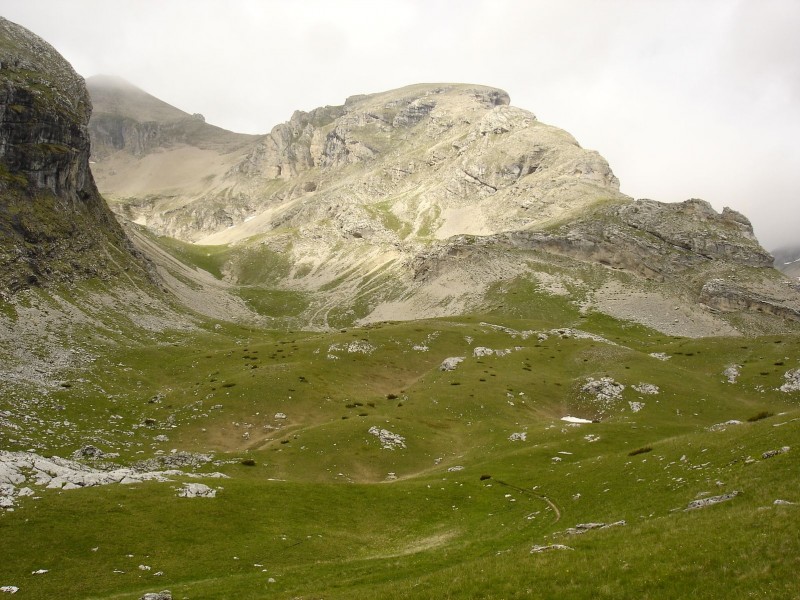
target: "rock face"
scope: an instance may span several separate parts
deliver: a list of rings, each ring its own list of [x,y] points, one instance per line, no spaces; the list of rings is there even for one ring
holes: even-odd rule
[[[529,111],[510,105],[510,97],[500,89],[468,84],[424,84],[376,94],[349,97],[343,104],[297,113],[263,137],[215,137],[211,127],[195,119],[196,135],[164,134],[192,117],[121,85],[113,94],[90,85],[98,106],[91,128],[97,143],[95,172],[115,211],[159,233],[202,244],[236,244],[221,272],[231,284],[270,285],[308,297],[308,308],[298,319],[303,326],[340,327],[371,321],[453,315],[487,307],[487,292],[508,280],[529,279],[548,292],[567,297],[579,291],[586,305],[678,335],[736,334],[737,329],[765,330],[765,318],[799,319],[800,297],[771,267],[773,258],[759,245],[745,216],[726,208],[720,214],[702,199],[673,204],[631,199],[619,192],[619,182],[599,153],[582,148],[569,133],[541,122]],[[276,267],[254,282],[250,266],[254,260],[271,261]],[[725,314],[754,314],[731,327]],[[684,322],[662,313],[680,306]],[[113,113],[118,133],[100,116]],[[642,301],[621,303],[616,298],[632,298],[642,293]]]
[[[88,127],[91,105],[83,80],[51,46],[22,27],[0,18],[0,192],[0,289],[14,291],[34,284],[96,276],[109,277],[121,270],[114,263],[130,265],[129,249],[124,235],[97,191],[89,166],[89,142]]]

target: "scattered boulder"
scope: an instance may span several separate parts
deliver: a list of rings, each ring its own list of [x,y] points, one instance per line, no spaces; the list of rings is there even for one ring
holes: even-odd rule
[[[727,367],[723,372],[723,374],[726,378],[729,384],[735,384],[740,374],[741,365],[734,364]]]
[[[560,544],[552,544],[545,546],[536,545],[532,547],[530,553],[540,553],[555,550],[575,550],[568,546]]]
[[[568,535],[579,535],[595,529],[603,529],[620,526],[626,526],[626,520],[621,520],[613,523],[605,523],[593,522],[577,524],[575,527],[566,529],[564,533]]]
[[[205,498],[212,498],[216,496],[217,490],[203,484],[197,483],[186,483],[183,487],[178,489],[177,496],[179,497],[192,498],[196,498],[200,497]]]
[[[11,585],[7,585],[9,586],[1,586],[0,589],[0,593],[7,593],[14,594],[18,592],[19,591],[19,587]]]
[[[170,590],[164,590],[159,592],[154,592],[146,593],[138,600],[172,600],[172,595]]]
[[[735,490],[729,493],[717,496],[699,499],[693,501],[688,504],[685,510],[686,511],[694,510],[710,506],[731,500],[743,492]]]
[[[640,384],[631,386],[634,390],[641,394],[650,395],[656,395],[660,393],[659,387],[653,384],[647,383],[638,383]]]
[[[789,445],[782,448],[765,452],[762,455],[762,459],[766,459],[788,452],[790,449]]]
[[[790,505],[794,505],[797,503],[781,499],[777,499],[772,503],[775,505],[781,505],[786,506]]]
[[[728,426],[732,426],[741,425],[743,421],[735,420],[729,420],[725,422],[712,425],[707,428],[707,431],[713,432],[720,431],[725,431]]]
[[[515,432],[510,435],[508,439],[513,442],[514,441],[526,441],[527,436],[526,432]]]
[[[787,371],[784,375],[786,382],[779,389],[783,392],[787,393],[800,391],[800,369],[793,370]]]
[[[451,371],[455,370],[458,365],[466,358],[464,357],[449,357],[444,359],[439,368],[441,372],[442,371]]]
[[[671,356],[665,353],[657,352],[653,352],[655,353],[650,353],[649,356],[658,360],[665,361],[670,360]]]
[[[393,450],[397,448],[406,448],[405,439],[404,437],[385,429],[381,429],[376,426],[372,426],[367,432],[379,438],[383,449]]]
[[[77,450],[72,454],[72,458],[77,460],[82,459],[99,459],[105,457],[105,452],[93,445],[86,445]]]

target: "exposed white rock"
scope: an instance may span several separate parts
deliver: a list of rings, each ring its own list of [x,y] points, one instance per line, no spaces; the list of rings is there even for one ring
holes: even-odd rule
[[[626,526],[626,520],[621,520],[616,522],[610,523],[593,522],[577,524],[575,527],[569,528],[563,532],[569,535],[580,535],[592,530],[599,529],[605,529],[620,526]]]
[[[655,352],[654,353],[650,353],[649,356],[658,360],[665,361],[670,360],[671,356],[665,353]]]
[[[513,442],[514,441],[526,441],[527,436],[526,432],[515,432],[510,435],[508,439]]]
[[[772,503],[775,505],[780,505],[787,506],[794,505],[797,503],[781,499],[777,499]]]
[[[712,425],[706,429],[713,432],[718,431],[725,431],[728,426],[734,426],[742,424],[742,421],[737,420],[729,420],[725,422]]]
[[[630,408],[633,413],[636,413],[643,409],[645,405],[645,403],[637,401],[629,401],[628,403]]]
[[[198,474],[186,473],[176,469],[171,469],[156,471],[145,471],[122,467],[104,471],[70,460],[58,457],[46,458],[33,453],[0,451],[0,507],[8,509],[14,507],[15,498],[34,495],[30,485],[62,490],[66,491],[86,487],[114,484],[136,484],[145,481],[158,481],[165,482],[179,476],[224,478],[228,476],[221,473]],[[174,458],[179,463],[190,459],[179,453],[161,459]],[[159,461],[154,461],[161,465],[166,463]],[[18,489],[23,483],[27,485]]]
[[[741,366],[742,365],[734,364],[729,366],[722,372],[729,384],[735,384],[740,374]]]
[[[18,592],[19,591],[19,587],[11,585],[7,585],[9,586],[0,586],[0,593],[5,593],[14,594]]]
[[[657,385],[646,383],[640,383],[637,385],[632,385],[632,390],[633,389],[639,393],[647,395],[656,395],[660,393],[660,389]]]
[[[784,446],[779,449],[767,451],[762,454],[762,459],[767,459],[788,452],[791,448],[788,446]]]
[[[377,426],[373,426],[367,431],[372,435],[378,437],[381,443],[382,448],[392,450],[399,448],[406,448],[405,438],[388,430],[379,428]]]
[[[614,401],[620,399],[626,386],[615,381],[610,377],[603,377],[599,379],[595,379],[590,377],[581,388],[581,391],[592,396],[594,400],[605,406],[609,405]]]
[[[203,484],[197,483],[187,483],[183,485],[183,487],[178,489],[177,494],[178,497],[193,498],[213,498],[216,496],[217,490]]]
[[[624,385],[615,381],[610,377],[604,377],[597,379],[589,377],[580,389],[583,398],[587,400],[591,403],[592,409],[602,416],[616,407],[618,403],[622,398],[622,394],[625,389]]]
[[[575,550],[568,546],[560,544],[552,544],[546,546],[536,545],[532,547],[530,553],[540,553],[555,550]]]
[[[373,353],[377,348],[377,347],[363,340],[359,340],[346,343],[336,343],[329,346],[328,352],[330,353],[338,351],[342,351],[353,354],[363,354],[368,355]]]
[[[706,507],[728,501],[741,494],[741,492],[735,490],[729,493],[717,496],[699,499],[693,501],[688,504],[685,511],[693,510]]]
[[[173,598],[170,590],[164,590],[159,592],[154,592],[146,593],[138,600],[172,600]]]
[[[786,381],[779,389],[783,392],[787,393],[796,392],[800,391],[800,369],[797,369],[788,371],[784,374],[784,378]]]
[[[439,368],[441,372],[442,371],[451,371],[455,370],[458,365],[466,358],[464,357],[449,357],[444,359]]]

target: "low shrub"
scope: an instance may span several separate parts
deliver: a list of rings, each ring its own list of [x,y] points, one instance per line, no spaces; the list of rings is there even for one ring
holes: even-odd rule
[[[628,456],[633,456],[641,454],[651,452],[653,448],[649,446],[645,446],[632,451],[628,453]]]
[[[754,422],[770,417],[774,415],[774,413],[767,411],[762,411],[752,416],[747,419],[748,422]]]

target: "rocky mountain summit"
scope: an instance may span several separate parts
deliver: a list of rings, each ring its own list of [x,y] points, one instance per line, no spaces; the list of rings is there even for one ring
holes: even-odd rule
[[[89,166],[89,143],[88,126],[91,102],[82,79],[51,46],[22,27],[0,18],[0,210],[0,290],[5,294],[34,284],[98,276],[109,277],[134,264],[130,257],[131,248],[118,224],[97,191]]]
[[[135,135],[110,155],[101,120],[92,121],[98,183],[117,213],[160,234],[195,244],[227,248],[220,274],[228,282],[301,294],[303,301],[294,314],[302,325],[333,327],[359,322],[456,314],[487,308],[490,294],[521,278],[534,281],[541,291],[569,296],[584,309],[598,309],[672,332],[696,335],[745,331],[766,313],[796,319],[800,309],[797,293],[771,268],[772,258],[759,244],[746,217],[727,208],[720,214],[702,199],[669,205],[625,196],[607,162],[596,152],[583,149],[569,133],[539,121],[533,113],[513,106],[504,90],[465,84],[421,84],[381,93],[349,97],[343,104],[295,114],[263,137],[221,138],[217,146],[187,135],[179,141],[147,146]],[[179,113],[158,105],[168,117],[152,109],[158,102],[119,84],[114,110],[135,120],[148,113],[150,131],[162,129]],[[730,325],[724,313],[744,311],[749,325]],[[97,115],[110,112],[108,93],[96,95]],[[170,181],[157,175],[153,162],[170,166]],[[252,276],[257,262],[262,276]]]

